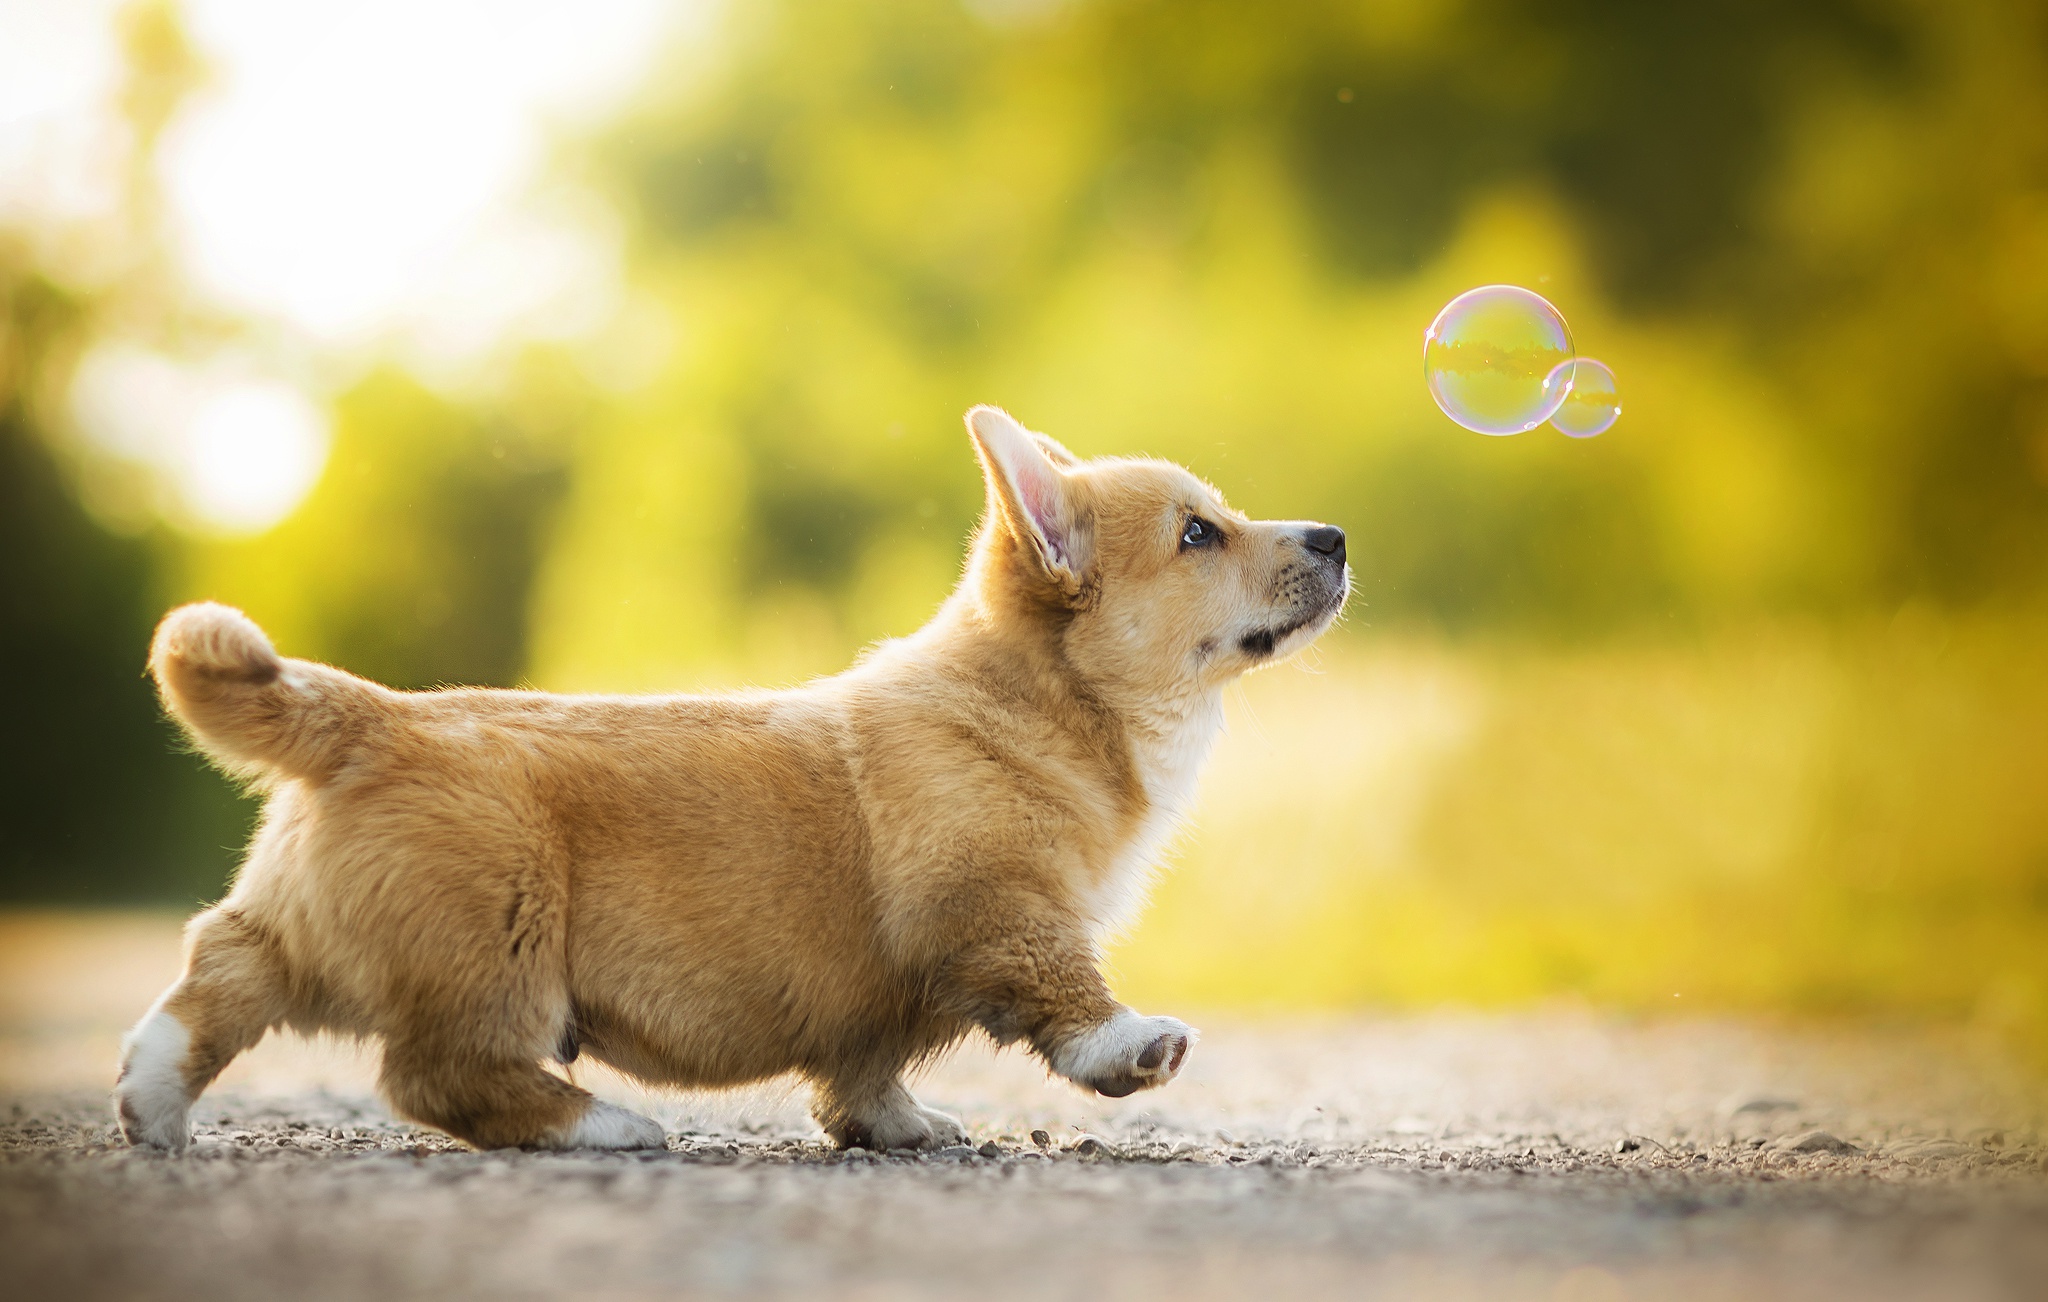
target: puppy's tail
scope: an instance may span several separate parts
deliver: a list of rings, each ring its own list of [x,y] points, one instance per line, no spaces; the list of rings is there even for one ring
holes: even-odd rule
[[[379,707],[386,689],[327,666],[280,657],[261,629],[238,610],[207,601],[173,609],[161,622],[152,641],[149,666],[165,705],[206,755],[228,772],[260,784],[283,777],[320,781],[330,776],[385,714]]]

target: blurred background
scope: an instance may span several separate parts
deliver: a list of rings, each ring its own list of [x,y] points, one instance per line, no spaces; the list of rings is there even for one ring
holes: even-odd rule
[[[1329,519],[1349,530],[1359,589],[1348,622],[1303,662],[1249,679],[1173,870],[1115,956],[1119,992],[1138,1002],[1244,1010],[1524,1004],[1559,997],[1627,1011],[1937,1018],[2048,1056],[2048,5],[2028,0],[1734,0],[1669,7],[1612,0],[1398,0],[1258,6],[1195,0],[868,0],[864,2],[0,0],[0,899],[14,906],[189,907],[220,893],[255,810],[177,744],[140,673],[150,625],[168,604],[208,596],[247,608],[285,649],[395,683],[632,690],[796,683],[926,619],[951,584],[982,496],[959,416],[992,400],[1085,454],[1146,452],[1187,462],[1252,514]],[[1420,333],[1454,293],[1499,280],[1537,288],[1621,379],[1624,418],[1599,440],[1469,435],[1434,410],[1420,381]]]

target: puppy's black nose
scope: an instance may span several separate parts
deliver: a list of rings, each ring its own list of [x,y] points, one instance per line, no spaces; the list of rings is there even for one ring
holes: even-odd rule
[[[1329,557],[1337,563],[1342,563],[1346,558],[1345,533],[1335,526],[1321,525],[1307,530],[1303,537],[1304,544],[1309,550]]]

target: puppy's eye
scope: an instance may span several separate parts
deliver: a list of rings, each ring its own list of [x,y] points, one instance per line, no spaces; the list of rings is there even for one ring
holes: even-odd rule
[[[1216,526],[1198,516],[1189,516],[1181,538],[1181,544],[1184,549],[1208,546],[1220,536]]]

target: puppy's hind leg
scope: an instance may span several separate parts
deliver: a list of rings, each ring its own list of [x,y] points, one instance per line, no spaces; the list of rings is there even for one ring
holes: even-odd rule
[[[283,1020],[288,1011],[286,974],[275,951],[260,929],[237,910],[218,906],[197,916],[186,928],[186,970],[124,1039],[120,1073],[113,1095],[122,1132],[131,1144],[180,1151],[189,1143],[189,1107],[196,1097],[240,1052],[254,1045],[269,1027]]]
[[[959,1119],[921,1104],[902,1082],[894,1069],[851,1073],[816,1083],[812,1112],[820,1126],[841,1148],[862,1147],[874,1150],[936,1148],[965,1141],[966,1133]]]
[[[478,1148],[595,1149],[664,1148],[667,1137],[659,1122],[601,1100],[545,1071],[536,1060],[482,1053],[472,1044],[454,1043],[429,1032],[387,1038],[380,1086],[399,1115],[438,1128]]]

